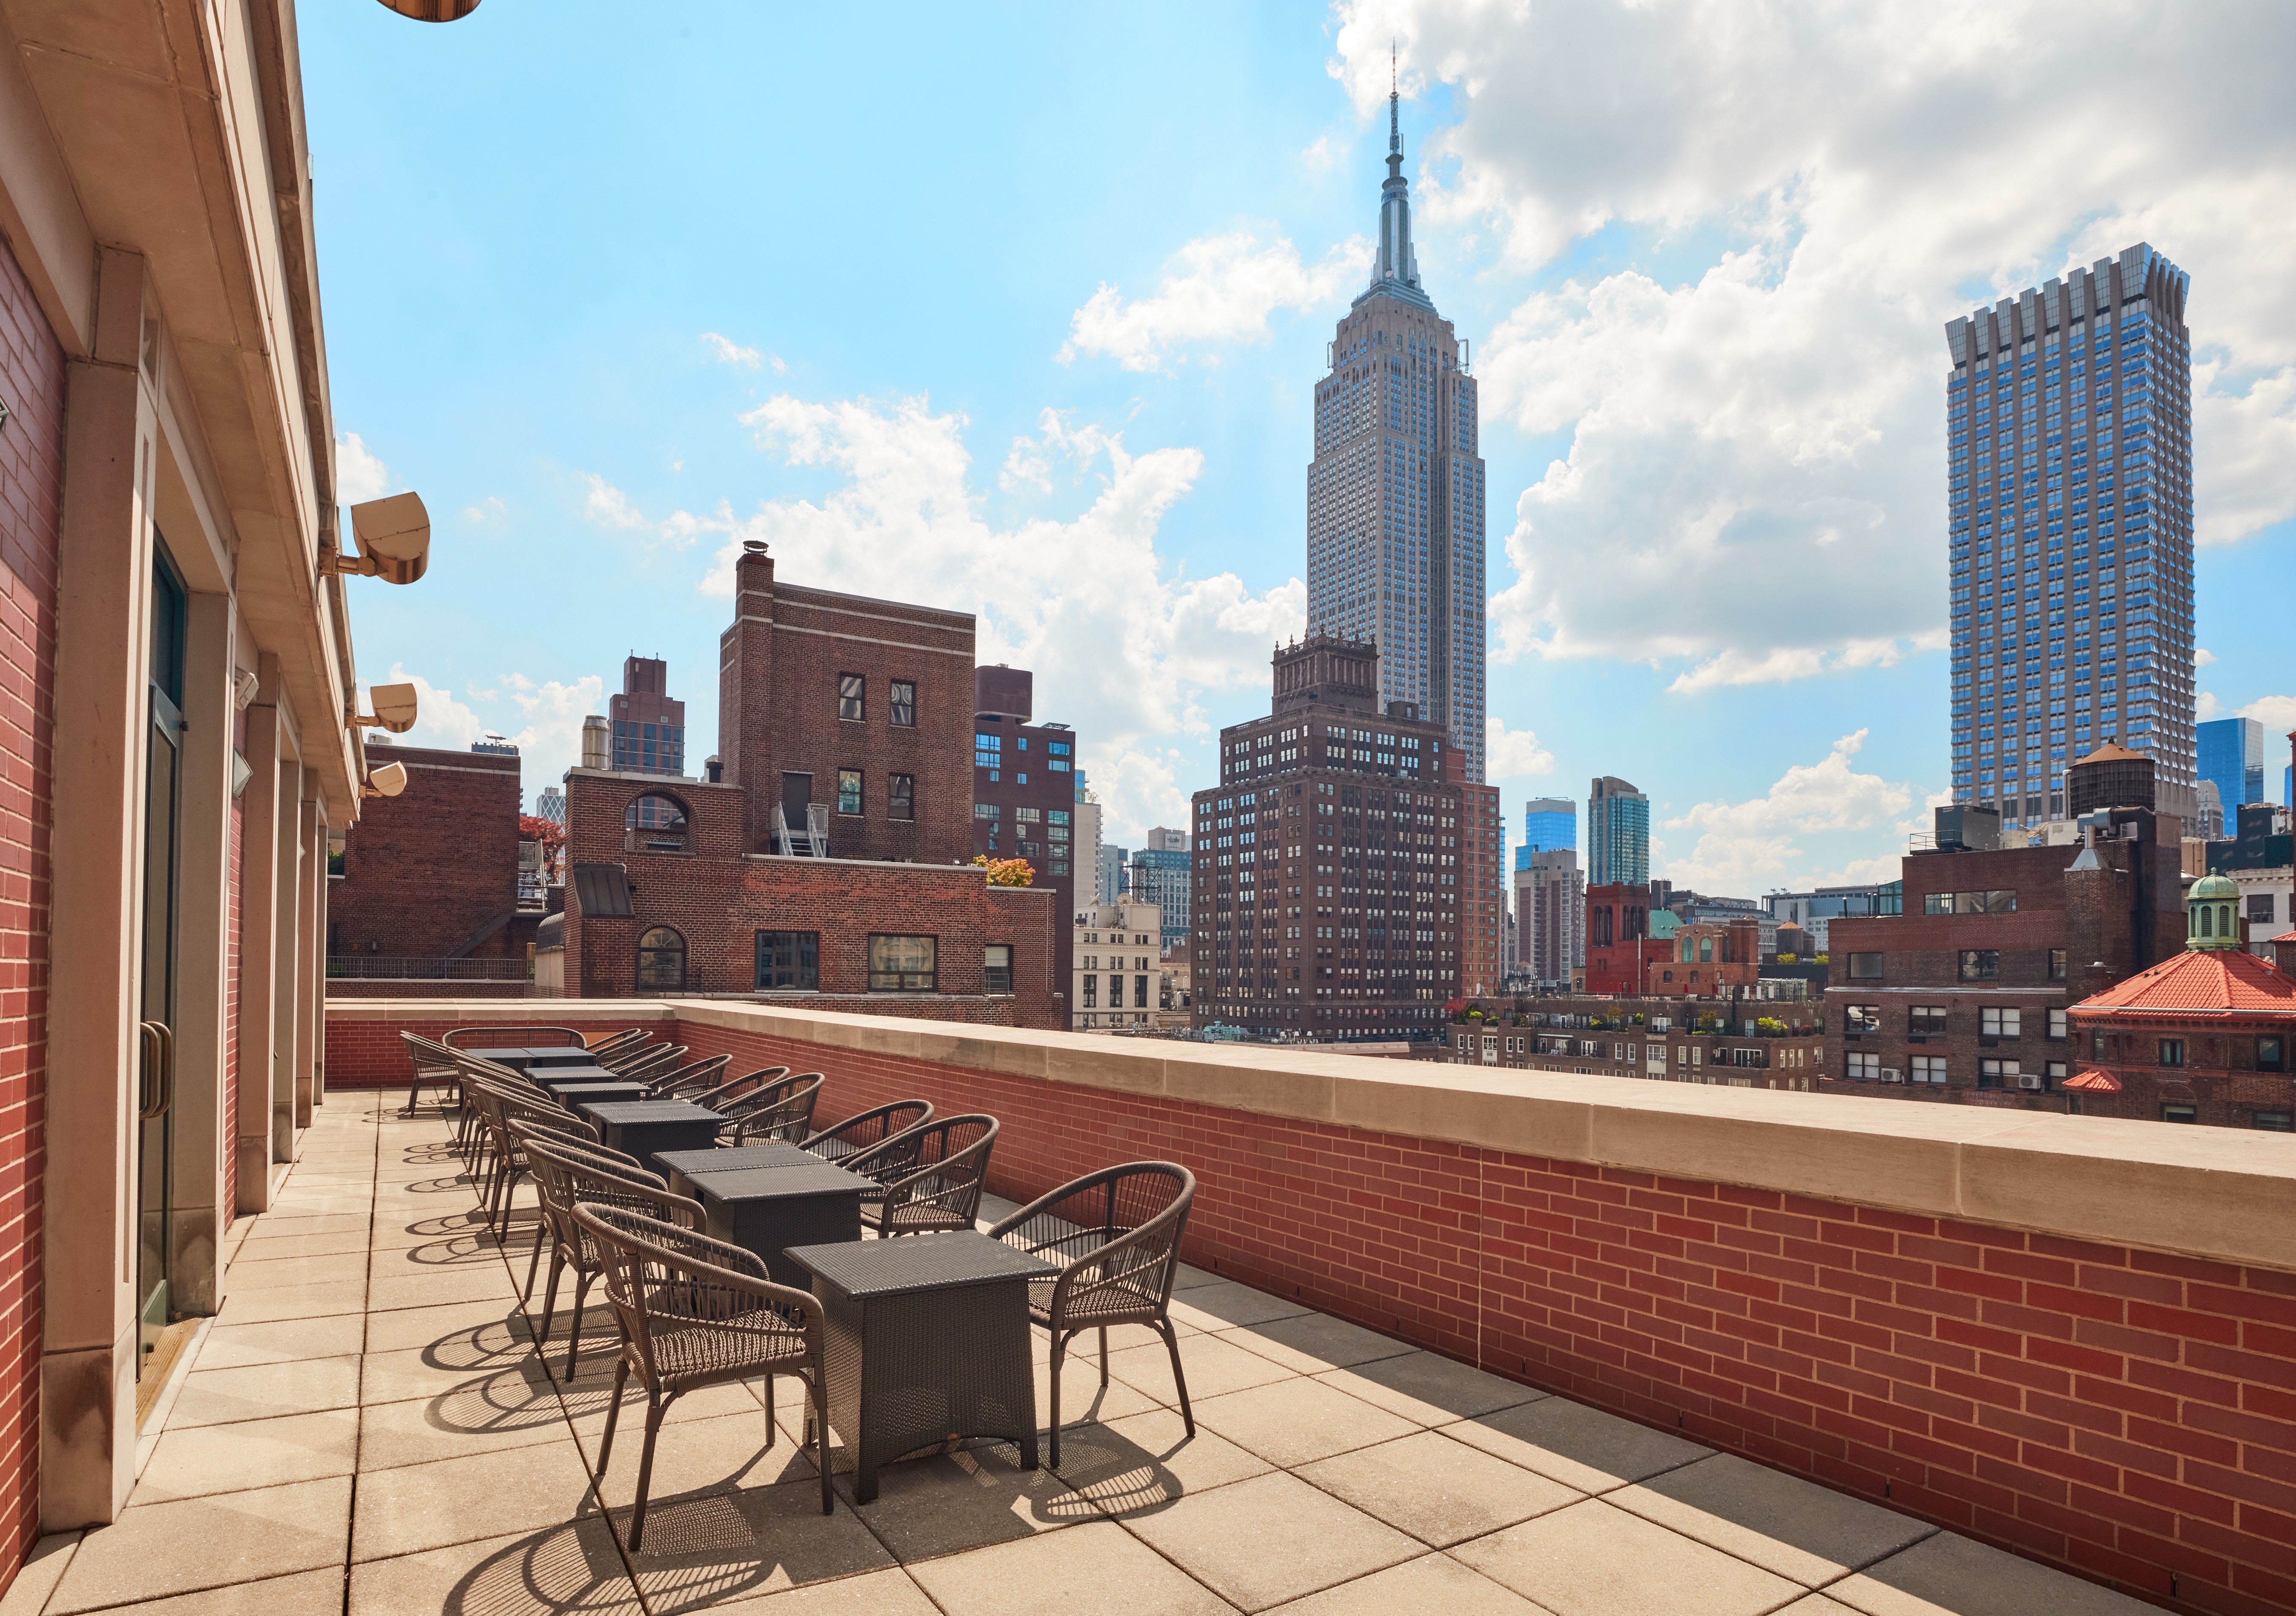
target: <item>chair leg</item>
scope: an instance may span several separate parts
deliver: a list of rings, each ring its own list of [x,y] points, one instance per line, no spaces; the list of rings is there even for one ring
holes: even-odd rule
[[[529,1269],[521,1295],[522,1303],[530,1300],[538,1267],[539,1259],[548,1229],[547,1219],[538,1219],[535,1243],[529,1264]]]
[[[625,1389],[629,1369],[628,1360],[626,1357],[619,1361],[606,1420],[602,1435],[595,1481],[603,1486],[618,1421],[621,1398]]]
[[[1104,1325],[1098,1328],[1098,1341],[1100,1362],[1100,1385],[1103,1390],[1108,1386],[1110,1379],[1108,1331]]]
[[[765,1375],[764,1396],[763,1399],[766,1415],[767,1433],[766,1448],[769,1449],[773,1447],[776,1439],[775,1400],[775,1376],[770,1371]]]
[[[570,1384],[575,1374],[582,1321],[584,1315],[587,1291],[591,1283],[591,1276],[578,1272],[572,1311],[566,1376]]]
[[[1177,1332],[1168,1318],[1159,1318],[1156,1325],[1167,1343],[1181,1407],[1186,1436],[1192,1438],[1195,1434],[1191,1407],[1177,1342]]]
[[[554,1245],[553,1262],[545,1291],[545,1303],[538,1332],[536,1338],[538,1350],[546,1344],[548,1332],[554,1309],[555,1296],[565,1265],[565,1258],[562,1250]]]
[[[1055,1331],[1053,1334],[1050,1358],[1049,1467],[1056,1472],[1060,1463],[1061,1406],[1061,1379],[1068,1337]]]
[[[630,1552],[636,1553],[641,1549],[652,1467],[659,1431],[667,1406],[650,1394],[646,1429],[638,1475],[629,1543]]]
[[[822,1512],[825,1516],[833,1513],[833,1497],[827,1450],[828,1423],[826,1416],[824,1377],[817,1362],[808,1378],[808,1392],[815,1430],[816,1460],[820,1480]]]

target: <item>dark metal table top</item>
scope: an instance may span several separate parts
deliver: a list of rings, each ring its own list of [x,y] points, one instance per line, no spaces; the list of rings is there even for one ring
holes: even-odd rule
[[[585,1046],[570,1045],[541,1046],[462,1047],[457,1053],[493,1061],[498,1063],[546,1057],[563,1058],[578,1055],[587,1058],[588,1053]]]
[[[550,1091],[562,1104],[571,1108],[587,1103],[626,1103],[642,1099],[648,1090],[644,1083],[627,1080],[599,1079],[578,1083],[550,1086]]]
[[[789,1248],[784,1254],[798,1266],[854,1300],[862,1300],[997,1280],[1044,1277],[1062,1272],[1055,1265],[975,1232],[964,1231],[908,1236],[903,1238]]]
[[[623,1126],[662,1122],[721,1122],[726,1120],[717,1112],[681,1100],[645,1100],[618,1102],[591,1102],[579,1107],[583,1113],[603,1125]]]
[[[610,1069],[594,1064],[585,1064],[544,1068],[529,1073],[529,1080],[543,1087],[553,1087],[572,1083],[591,1082],[616,1082],[627,1080]]]
[[[702,1176],[767,1169],[824,1165],[820,1159],[786,1143],[775,1143],[731,1148],[716,1148],[657,1153],[656,1160],[665,1171],[675,1171],[698,1180]]]
[[[775,1166],[719,1173],[689,1174],[704,1202],[714,1205],[837,1194],[857,1194],[875,1187],[872,1181],[827,1164],[816,1162],[809,1165]]]

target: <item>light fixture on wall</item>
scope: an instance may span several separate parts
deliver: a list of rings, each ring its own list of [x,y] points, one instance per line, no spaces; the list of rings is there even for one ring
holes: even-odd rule
[[[355,541],[360,553],[356,559],[347,559],[340,550],[322,550],[319,560],[320,573],[376,577],[392,584],[408,585],[421,578],[426,569],[431,527],[420,495],[410,491],[350,506]]]
[[[232,756],[232,775],[231,797],[235,800],[240,797],[253,776],[253,771],[243,754],[234,748]]]
[[[244,711],[251,705],[259,689],[259,678],[253,671],[235,668],[234,678],[234,704],[236,710]]]
[[[365,798],[396,797],[403,792],[407,783],[407,771],[403,764],[393,762],[377,767],[372,771],[361,795]]]
[[[351,711],[346,714],[345,727],[375,726],[394,734],[402,734],[413,728],[418,718],[419,693],[416,685],[407,683],[371,686],[368,693],[369,703],[376,710],[373,715],[357,714],[355,701]]]

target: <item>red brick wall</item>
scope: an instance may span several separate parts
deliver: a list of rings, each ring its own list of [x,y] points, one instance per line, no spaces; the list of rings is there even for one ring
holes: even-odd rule
[[[331,999],[443,998],[447,999],[523,999],[529,997],[529,983],[518,981],[387,979],[333,979],[326,984],[326,997]]]
[[[343,879],[331,882],[328,899],[328,953],[373,953],[393,957],[443,958],[461,947],[482,924],[513,908],[516,899],[521,759],[507,756],[379,746],[370,750],[370,767],[394,761],[406,764],[410,779],[402,795],[365,801],[358,821],[347,831]],[[473,953],[478,957],[499,957],[504,935],[501,931]]]
[[[38,1423],[46,1005],[56,574],[59,546],[66,360],[12,252],[0,243],[0,393],[12,414],[0,437],[0,1587],[11,1579],[38,1534]]]
[[[478,1023],[466,1020],[355,1021],[330,1015],[325,1022],[325,1056],[328,1090],[406,1087],[414,1075],[400,1033],[403,1029],[438,1040],[458,1027]],[[668,1038],[676,1024],[653,1014],[635,1014],[610,1005],[586,1006],[564,1001],[537,1001],[504,1014],[491,1012],[485,1020],[504,1026],[563,1026],[576,1029],[588,1043],[634,1026],[644,1026]]]
[[[1201,1181],[1185,1255],[1192,1260],[1481,1366],[1762,1461],[2187,1611],[2264,1612],[2296,1603],[2296,1275],[1529,1157],[835,1049],[685,1023],[680,1038],[743,1068],[778,1062],[828,1071],[821,1122],[908,1095],[1001,1119],[990,1186],[1017,1200],[1119,1160],[1177,1159]]]

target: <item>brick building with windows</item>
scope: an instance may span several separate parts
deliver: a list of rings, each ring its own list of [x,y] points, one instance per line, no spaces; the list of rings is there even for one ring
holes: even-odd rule
[[[1421,719],[1414,702],[1380,701],[1379,649],[1370,642],[1315,634],[1274,652],[1272,714],[1222,731],[1222,784],[1193,795],[1194,889],[1191,947],[1195,1024],[1239,1024],[1255,1032],[1341,1040],[1440,1036],[1446,1002],[1457,997],[1464,841],[1459,783],[1447,776],[1442,725]]]
[[[787,995],[866,1013],[1052,1029],[1063,1025],[1058,940],[1069,916],[1052,887],[992,887],[972,863],[973,807],[964,743],[974,718],[973,619],[968,615],[778,583],[763,545],[750,545],[736,564],[736,619],[721,641],[720,753],[725,779],[700,781],[582,767],[567,774],[569,884],[563,931],[568,992],[579,997]]]
[[[2070,1108],[2085,1113],[2291,1133],[2296,1126],[2296,980],[2243,947],[2249,930],[2236,884],[2220,874],[2197,881],[2186,895],[2186,939],[2184,951],[2073,1006],[2070,1013],[2076,1072],[2065,1084]]]
[[[1072,1025],[1079,1031],[1187,1025],[1185,1016],[1162,1015],[1164,997],[1160,909],[1154,904],[1126,898],[1113,903],[1088,905],[1076,912],[1071,931],[1075,966],[1070,999]]]
[[[1452,1021],[1429,1056],[1456,1063],[1529,1070],[1793,1091],[1812,1090],[1824,1074],[1825,1043],[1819,1006],[1808,1002],[1767,1001],[1715,1005],[1687,1005],[1661,997],[1628,995],[1620,998],[1547,996],[1474,1002],[1468,1008],[1484,1011],[1481,1021]]]
[[[611,765],[617,771],[681,775],[685,771],[685,703],[667,695],[667,664],[664,660],[631,657],[626,658],[624,690],[610,699]]]
[[[382,744],[370,737],[365,745],[371,767],[396,762],[406,768],[408,783],[399,796],[368,799],[360,819],[344,833],[343,874],[331,879],[327,909],[331,992],[341,990],[348,975],[422,978],[451,962],[522,960],[539,915],[519,913],[521,759],[514,753],[455,751]],[[400,961],[405,968],[395,972],[382,962]]]
[[[1505,912],[1505,829],[1499,788],[1470,781],[1468,758],[1455,748],[1445,756],[1447,775],[1461,783],[1459,959],[1457,972],[1462,992],[1470,996],[1502,991],[1505,972],[1503,929]]]
[[[2102,809],[2084,822],[2080,846],[1990,847],[1996,816],[1967,807],[1939,809],[1938,846],[1904,857],[1902,915],[1833,920],[1826,1002],[1827,1073],[1841,1091],[1883,1097],[2070,1111],[2064,1083],[2080,1070],[2070,1037],[2071,1007],[2171,955],[2182,942],[2179,821],[2140,808]]]
[[[1075,734],[1064,723],[1033,724],[1033,674],[1001,664],[974,669],[972,854],[993,858],[1021,858],[1035,871],[1034,886],[1057,893],[1055,980],[1069,981],[1072,929],[1068,922],[1077,904],[1077,794]]]
[[[1742,919],[1695,921],[1676,926],[1667,951],[1645,968],[1644,991],[1657,997],[1727,998],[1751,994],[1759,979],[1762,953],[1759,919],[1751,916]]]
[[[1652,891],[1646,884],[1612,882],[1588,887],[1585,896],[1587,922],[1584,991],[1595,995],[1633,995],[1644,992],[1652,974],[1648,968],[1672,959],[1673,948],[1669,939],[1652,936]]]

